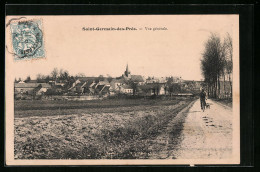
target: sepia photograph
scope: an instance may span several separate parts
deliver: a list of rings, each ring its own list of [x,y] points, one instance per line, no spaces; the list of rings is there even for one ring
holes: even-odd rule
[[[5,61],[6,80],[5,84],[6,98],[6,165],[137,165],[186,164],[190,165],[199,164],[236,164],[240,163],[239,60],[239,15],[85,15],[71,16],[59,15],[55,16],[6,16],[6,51]]]

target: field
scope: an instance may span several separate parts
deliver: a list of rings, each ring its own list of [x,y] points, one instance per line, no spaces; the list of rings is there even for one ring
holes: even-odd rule
[[[155,151],[160,149],[160,145],[155,142],[156,138],[165,130],[165,126],[185,107],[192,102],[194,98],[181,98],[177,99],[125,99],[81,101],[43,101],[39,100],[31,101],[24,100],[15,102],[15,158],[18,159],[148,159],[157,152]],[[176,126],[179,130],[172,129],[171,133],[173,138],[177,138],[181,129],[181,123]],[[172,145],[176,144],[173,140]]]

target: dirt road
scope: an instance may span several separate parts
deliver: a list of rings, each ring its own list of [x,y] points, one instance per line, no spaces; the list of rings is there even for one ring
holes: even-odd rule
[[[164,131],[154,140],[150,149],[152,152],[149,159],[217,159],[230,158],[232,155],[232,109],[228,107],[218,103],[211,100],[206,101],[211,104],[210,109],[206,109],[203,113],[200,108],[200,103],[199,99],[184,109],[175,117],[170,121]]]
[[[211,100],[207,100],[207,103],[211,104],[211,107],[202,112],[200,108],[200,102],[198,99],[189,110],[186,117],[180,137],[181,141],[177,148],[173,152],[174,158],[181,159],[217,159],[230,158],[232,154],[232,109],[228,107],[218,103]]]

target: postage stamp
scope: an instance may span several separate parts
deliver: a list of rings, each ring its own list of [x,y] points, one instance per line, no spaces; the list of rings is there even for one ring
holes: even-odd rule
[[[29,59],[45,57],[44,43],[43,39],[42,24],[41,20],[30,20],[28,21],[20,21],[13,23],[10,24],[11,31],[12,35],[12,43],[14,54],[13,52],[15,60]]]

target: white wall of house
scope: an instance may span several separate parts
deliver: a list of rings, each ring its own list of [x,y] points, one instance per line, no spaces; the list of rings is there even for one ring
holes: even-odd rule
[[[158,94],[161,95],[165,94],[165,90],[164,87],[160,87],[159,92]]]
[[[122,92],[126,94],[132,94],[133,93],[133,89],[126,89],[122,88]]]
[[[47,88],[42,88],[38,91],[41,92],[45,92],[49,89]]]

